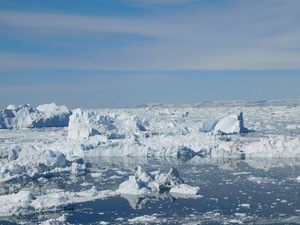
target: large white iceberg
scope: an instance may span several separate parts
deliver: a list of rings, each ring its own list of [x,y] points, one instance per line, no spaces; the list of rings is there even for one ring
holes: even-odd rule
[[[65,106],[58,106],[53,103],[51,104],[47,104],[38,106],[37,108],[33,108],[26,104],[18,106],[10,105],[7,108],[0,111],[0,129],[22,128],[43,127],[61,127],[68,126],[69,120],[69,116],[71,115],[71,111]]]
[[[248,131],[249,130],[244,127],[243,118],[243,113],[241,112],[238,114],[231,114],[219,120],[208,120],[203,123],[201,129],[201,131],[205,132],[209,132],[213,131],[220,132],[225,134],[244,133]]]

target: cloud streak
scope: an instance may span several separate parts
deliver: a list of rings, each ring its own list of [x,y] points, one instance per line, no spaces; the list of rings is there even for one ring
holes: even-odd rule
[[[28,51],[23,52],[5,51],[0,52],[0,71],[52,69],[83,70],[176,70],[253,69],[300,69],[300,23],[297,10],[300,6],[299,1],[292,1],[288,4],[284,1],[277,0],[271,1],[267,0],[263,1],[251,0],[253,1],[230,1],[223,7],[212,4],[208,6],[194,3],[192,8],[177,11],[159,10],[146,15],[110,16],[99,15],[93,16],[64,13],[41,13],[10,11],[0,11],[0,25],[4,31],[4,36],[27,43],[38,42],[44,47],[40,52]],[[57,48],[58,54],[50,55],[47,49]],[[178,0],[176,4],[184,4],[185,0]],[[171,3],[166,0],[164,4]],[[73,43],[68,42],[73,39]]]

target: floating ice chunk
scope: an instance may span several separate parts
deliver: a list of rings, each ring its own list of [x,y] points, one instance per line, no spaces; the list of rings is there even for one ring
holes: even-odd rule
[[[132,195],[146,195],[157,192],[162,191],[168,191],[172,190],[172,193],[176,193],[189,194],[193,195],[198,194],[199,188],[192,187],[188,185],[180,185],[184,183],[184,182],[180,177],[178,172],[175,168],[171,168],[168,173],[158,173],[154,176],[148,173],[139,166],[138,167],[134,176],[130,176],[128,180],[120,184],[119,188],[115,191],[118,193]]]
[[[29,205],[33,199],[33,198],[32,194],[28,191],[21,191],[17,193],[9,195],[1,195],[0,198],[0,203],[1,207],[0,212],[0,216],[20,215],[27,212],[28,211],[33,211],[33,207]]]
[[[250,204],[246,203],[242,203],[244,204],[240,204],[239,206],[245,208],[250,208]]]
[[[70,173],[77,173],[86,172],[86,168],[84,163],[82,159],[81,160],[77,158],[71,159],[72,161],[67,160],[66,155],[60,152],[47,149],[40,148],[31,144],[24,144],[22,145],[12,146],[11,148],[3,149],[3,151],[0,150],[1,157],[6,159],[2,161],[0,169],[0,181],[6,181],[14,179],[26,179],[36,177],[36,178],[45,176],[49,173],[54,174],[58,174],[63,171]]]
[[[45,221],[43,221],[42,220],[41,225],[55,225],[66,224],[66,219],[67,219],[65,215],[63,215],[55,219],[49,219]]]
[[[186,184],[180,184],[177,186],[173,187],[170,189],[170,193],[186,194],[191,195],[195,195],[199,194],[200,188],[198,187],[193,187]]]
[[[134,176],[130,176],[128,180],[120,184],[119,188],[117,190],[118,193],[139,195],[148,194],[152,192],[158,191],[156,187],[153,184],[154,179],[152,178],[150,174],[147,173],[144,169],[139,166],[138,165],[136,172]]]
[[[129,221],[127,222],[134,223],[144,223],[155,222],[156,219],[157,221],[157,217],[155,216],[144,215],[144,216],[135,217],[135,218],[127,220]]]
[[[26,215],[34,213],[62,210],[69,206],[71,204],[82,202],[90,201],[98,199],[102,199],[107,197],[117,195],[113,192],[108,190],[99,191],[93,186],[91,189],[83,191],[75,192],[64,192],[60,190],[52,190],[48,193],[44,195],[39,195],[35,196],[29,191],[21,191],[15,194],[5,195],[0,195],[0,216],[22,215]]]

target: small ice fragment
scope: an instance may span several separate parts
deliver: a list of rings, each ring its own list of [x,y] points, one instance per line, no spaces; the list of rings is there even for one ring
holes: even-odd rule
[[[246,208],[250,208],[250,204],[249,204],[243,203],[245,204],[241,204],[238,206]]]

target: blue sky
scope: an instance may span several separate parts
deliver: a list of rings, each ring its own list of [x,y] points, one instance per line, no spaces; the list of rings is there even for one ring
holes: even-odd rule
[[[296,0],[164,0],[50,0],[0,0],[0,109],[10,104],[19,104],[28,103],[34,106],[45,103],[55,102],[73,108],[77,107],[94,108],[131,106],[150,102],[173,103],[193,103],[214,100],[232,100],[236,99],[249,100],[300,98],[300,1]]]

